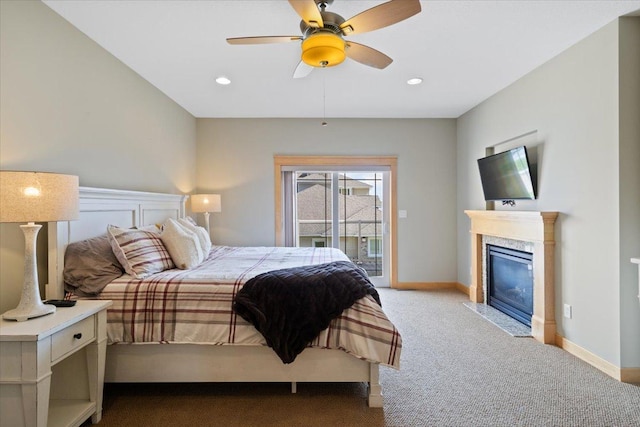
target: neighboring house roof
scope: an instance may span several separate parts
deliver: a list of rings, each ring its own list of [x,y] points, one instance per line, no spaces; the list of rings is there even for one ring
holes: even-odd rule
[[[382,231],[381,220],[382,222],[381,202],[377,195],[339,195],[339,217],[340,221],[347,220],[346,233],[342,223],[339,230],[342,235],[367,237],[376,236],[381,236]],[[299,224],[299,236],[324,236],[331,233],[329,224],[325,224],[324,218],[331,218],[331,192],[322,185],[317,184],[297,193],[297,208]],[[306,221],[313,221],[312,224]]]
[[[343,174],[339,174],[340,186],[348,188],[365,188],[367,189],[373,186],[362,181],[351,178]],[[326,178],[326,174],[320,173],[310,173],[303,176],[301,175],[297,177],[298,182],[299,181],[305,182],[309,181],[321,184],[325,182],[331,182],[331,178]]]

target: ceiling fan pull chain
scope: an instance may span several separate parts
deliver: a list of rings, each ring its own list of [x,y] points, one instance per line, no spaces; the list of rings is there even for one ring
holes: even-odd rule
[[[323,81],[323,120],[321,124],[324,128],[325,127],[329,124],[326,121],[326,87],[325,82],[326,76],[323,72],[322,83]]]

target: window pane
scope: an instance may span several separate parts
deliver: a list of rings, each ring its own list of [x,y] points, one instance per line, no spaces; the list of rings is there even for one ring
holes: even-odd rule
[[[296,222],[298,247],[338,247],[354,262],[366,270],[370,277],[383,276],[382,244],[383,207],[383,172],[328,172],[296,171]],[[337,222],[333,220],[332,202],[337,202],[336,216]],[[338,239],[334,245],[332,237],[335,231]]]
[[[355,262],[366,270],[370,277],[383,275],[382,266],[382,204],[382,173],[368,172],[340,172],[339,177],[340,196],[339,201],[340,223],[339,227],[341,244],[340,248]]]
[[[298,246],[303,247],[331,247],[332,224],[331,193],[332,182],[330,173],[296,172],[296,204],[297,224]]]

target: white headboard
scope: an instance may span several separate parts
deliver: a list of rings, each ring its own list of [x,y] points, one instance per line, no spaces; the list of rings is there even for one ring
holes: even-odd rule
[[[64,265],[64,254],[68,244],[77,241],[97,236],[105,233],[109,224],[129,228],[161,223],[170,218],[178,219],[185,216],[185,203],[189,196],[183,195],[107,189],[84,187],[80,187],[79,208],[80,212],[78,221],[70,221],[52,222],[48,223],[48,270],[49,282],[46,288],[46,299],[59,299],[63,297],[64,293],[63,271]]]

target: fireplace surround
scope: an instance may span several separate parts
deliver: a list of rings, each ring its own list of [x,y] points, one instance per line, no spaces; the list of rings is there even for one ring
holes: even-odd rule
[[[484,249],[483,236],[489,236],[520,241],[530,244],[532,248],[533,260],[533,313],[531,321],[531,328],[532,336],[537,340],[547,344],[554,344],[556,332],[555,311],[554,265],[555,261],[555,239],[554,226],[559,212],[518,211],[478,211],[468,210],[464,212],[471,218],[471,284],[469,292],[471,302],[484,303],[485,287],[483,278],[485,263],[483,257]]]

